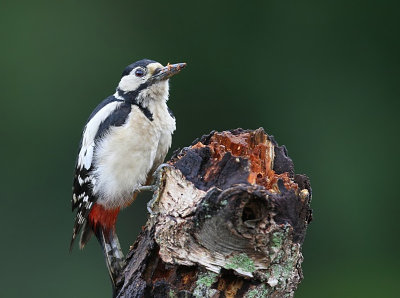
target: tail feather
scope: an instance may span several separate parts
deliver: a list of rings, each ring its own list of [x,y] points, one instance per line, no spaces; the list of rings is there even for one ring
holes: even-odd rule
[[[93,231],[91,226],[86,219],[85,219],[83,223],[79,222],[79,220],[77,219],[74,226],[71,240],[69,249],[71,253],[73,248],[74,242],[80,231],[81,233],[79,244],[80,249],[83,249],[86,244],[90,239],[92,234],[93,234]]]
[[[121,284],[122,280],[121,274],[125,264],[124,256],[122,252],[118,238],[115,231],[115,224],[120,208],[112,209],[106,209],[102,206],[98,204],[94,204],[83,210],[79,210],[76,217],[70,247],[70,251],[72,250],[74,241],[81,230],[81,235],[79,245],[81,250],[90,239],[93,233],[95,234],[102,248],[113,289],[113,294],[115,297],[117,287]]]
[[[87,244],[91,237],[93,233],[93,231],[90,225],[87,221],[86,221],[83,226],[81,235],[80,239],[79,244],[80,249],[83,249],[86,244]]]
[[[110,229],[105,229],[99,225],[96,229],[95,234],[99,242],[102,247],[107,267],[112,284],[113,288],[113,295],[116,296],[116,289],[120,284],[122,282],[121,278],[122,278],[121,274],[125,264],[125,260],[120,245],[119,241],[114,228]]]

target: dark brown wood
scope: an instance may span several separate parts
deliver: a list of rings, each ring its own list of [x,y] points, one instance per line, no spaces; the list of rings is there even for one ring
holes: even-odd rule
[[[277,144],[273,137],[267,135],[261,128],[254,131],[239,129],[221,132],[213,132],[195,141],[191,146],[178,151],[159,173],[158,189],[154,194],[151,214],[146,225],[128,254],[121,284],[118,289],[118,297],[292,297],[303,276],[301,266],[303,259],[301,248],[311,216],[311,188],[307,176],[295,174],[292,160],[288,157],[286,148]]]

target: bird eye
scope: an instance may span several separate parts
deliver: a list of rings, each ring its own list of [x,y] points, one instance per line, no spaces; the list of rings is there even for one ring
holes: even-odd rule
[[[144,76],[145,72],[142,68],[139,68],[135,70],[135,74],[137,77],[141,77]]]

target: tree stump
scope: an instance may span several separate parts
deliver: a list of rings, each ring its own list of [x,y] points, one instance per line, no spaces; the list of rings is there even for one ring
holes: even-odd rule
[[[292,297],[303,276],[301,266],[303,259],[301,248],[308,224],[311,220],[311,188],[307,176],[295,174],[292,160],[288,157],[286,148],[277,144],[273,137],[267,135],[262,128],[253,131],[239,129],[221,132],[213,132],[198,139],[191,146],[176,152],[160,173],[158,190],[154,194],[151,214],[141,233],[128,254],[121,284],[117,290],[117,297]]]

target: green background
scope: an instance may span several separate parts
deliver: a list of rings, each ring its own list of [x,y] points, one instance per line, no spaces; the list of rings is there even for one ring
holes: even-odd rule
[[[187,68],[171,81],[170,107],[177,118],[177,130],[174,135],[172,149],[190,144],[195,138],[212,130],[262,127],[288,148],[298,173],[305,173],[312,179],[314,219],[309,228],[304,247],[304,278],[295,297],[397,297],[399,290],[399,232],[398,215],[400,208],[398,191],[400,62],[399,7],[395,1],[162,1],[0,1],[1,170],[1,256],[0,297],[110,297],[111,289],[99,245],[93,239],[84,251],[67,252],[74,218],[70,210],[72,176],[81,130],[92,109],[103,99],[113,93],[125,66],[144,57],[163,62],[188,62]],[[144,195],[120,216],[117,229],[125,252],[136,237],[147,216],[145,207],[148,196]]]

